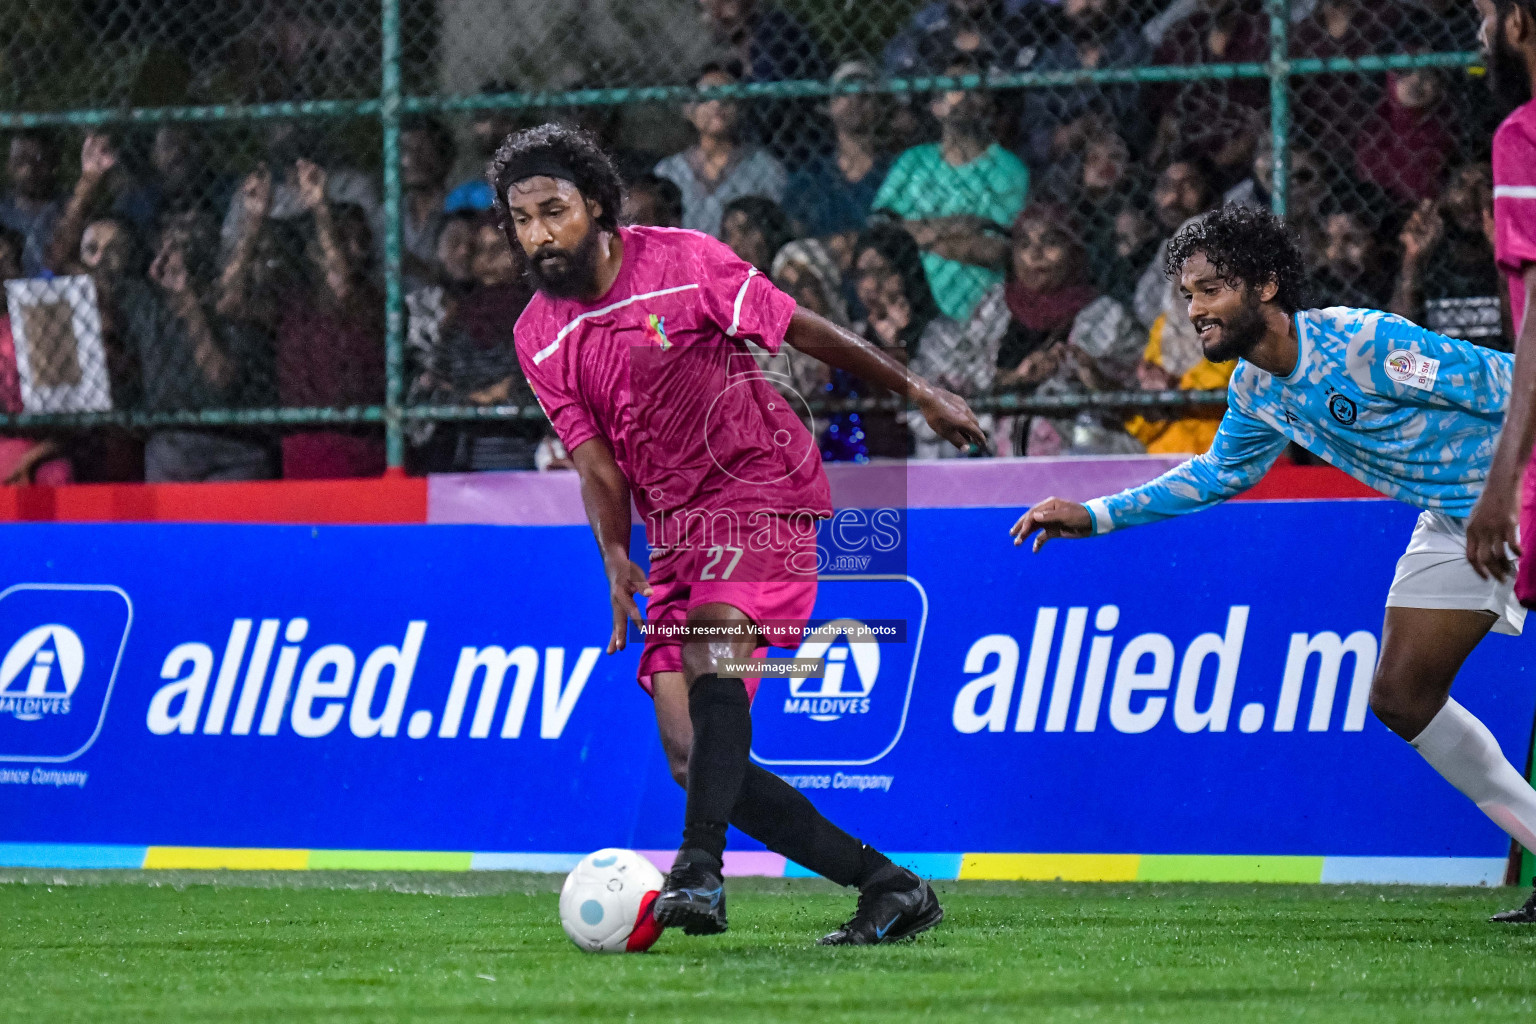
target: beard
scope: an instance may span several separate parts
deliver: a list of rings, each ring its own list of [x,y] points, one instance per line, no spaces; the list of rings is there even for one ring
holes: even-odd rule
[[[1206,324],[1216,324],[1220,330],[1220,337],[1215,343],[1207,345],[1202,340],[1202,349],[1209,362],[1219,363],[1247,357],[1262,340],[1266,332],[1266,325],[1261,306],[1252,288],[1246,288],[1241,310],[1224,320],[1207,317],[1202,318],[1196,327]]]
[[[527,271],[536,288],[540,291],[557,298],[576,298],[593,295],[597,289],[599,229],[594,223],[580,242],[571,250],[547,247],[528,257]]]
[[[1484,54],[1489,86],[1496,100],[1504,108],[1501,112],[1506,114],[1532,100],[1531,83],[1525,64],[1505,36],[1502,18],[1497,23],[1489,52]]]

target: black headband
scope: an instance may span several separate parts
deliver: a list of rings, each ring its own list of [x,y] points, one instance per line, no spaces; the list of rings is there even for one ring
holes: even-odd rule
[[[502,170],[501,178],[508,186],[530,178],[544,176],[567,181],[574,185],[577,183],[576,176],[570,167],[557,158],[546,153],[534,153],[513,157]]]

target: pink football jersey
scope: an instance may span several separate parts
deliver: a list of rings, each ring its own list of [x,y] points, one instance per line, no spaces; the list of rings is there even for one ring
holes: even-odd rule
[[[606,294],[592,302],[537,294],[518,321],[515,334],[519,362],[560,439],[570,452],[595,436],[607,441],[627,478],[653,547],[670,547],[702,520],[717,534],[724,519],[734,523],[734,539],[712,541],[740,546],[754,528],[753,513],[821,518],[830,515],[830,493],[816,443],[799,417],[795,400],[785,398],[759,368],[745,341],[777,353],[797,303],[718,240],[694,231],[646,227],[620,228],[624,248],[620,273]]]

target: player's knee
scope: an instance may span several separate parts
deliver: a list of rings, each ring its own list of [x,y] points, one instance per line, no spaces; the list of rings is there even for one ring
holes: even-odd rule
[[[1380,686],[1378,679],[1378,684],[1373,684],[1369,700],[1370,707],[1374,715],[1385,725],[1394,732],[1398,731],[1396,724],[1401,707],[1401,702],[1398,695]]]
[[[684,674],[690,687],[702,676],[716,671],[713,652],[707,643],[690,641],[683,645],[682,656]]]
[[[1443,697],[1438,700],[1421,686],[1386,667],[1379,668],[1373,680],[1369,701],[1370,708],[1377,718],[1392,731],[1405,739],[1411,739],[1419,734],[1438,709]]]

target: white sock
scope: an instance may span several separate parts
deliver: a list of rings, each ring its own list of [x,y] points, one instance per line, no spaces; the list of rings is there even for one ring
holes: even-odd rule
[[[1411,743],[1432,767],[1472,801],[1491,819],[1527,850],[1536,853],[1536,790],[1502,754],[1495,738],[1484,724],[1453,699],[1448,699],[1444,707]]]

